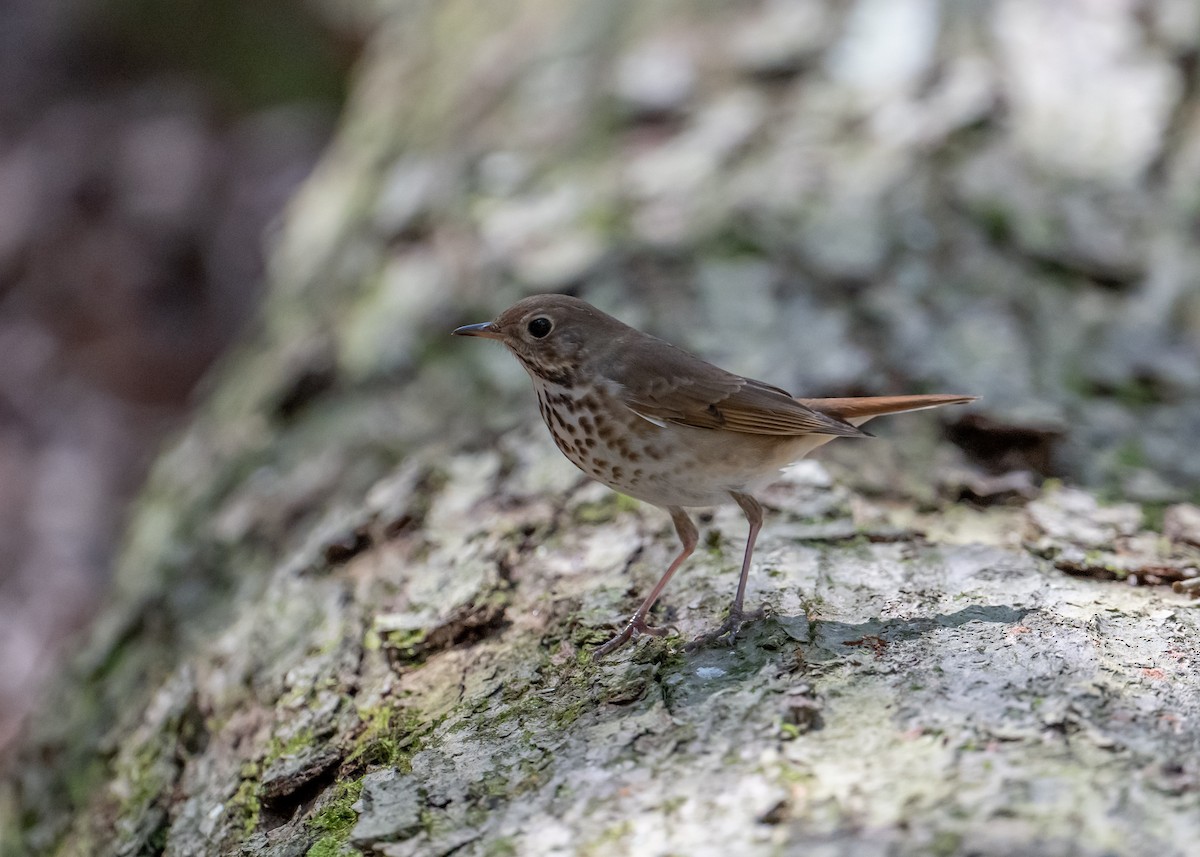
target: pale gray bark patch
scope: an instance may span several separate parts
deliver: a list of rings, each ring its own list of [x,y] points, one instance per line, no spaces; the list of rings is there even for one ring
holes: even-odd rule
[[[0,789],[0,832],[33,854],[425,854],[1188,855],[1200,839],[1199,709],[1195,439],[1200,421],[1193,189],[1200,186],[1194,105],[1175,90],[1179,4],[1069,6],[1105,44],[1071,43],[1101,82],[1143,73],[1152,86],[1074,105],[1071,87],[1029,89],[1027,70],[1071,81],[1078,69],[1035,47],[1060,33],[1020,4],[810,3],[808,13],[666,4],[482,4],[450,1],[386,9],[340,139],[295,206],[275,250],[262,336],[230,365],[192,429],[161,459],[132,522],[110,609],[24,745],[17,772]],[[573,289],[626,320],[803,394],[934,389],[986,396],[945,438],[931,414],[881,424],[883,440],[837,444],[762,494],[770,511],[755,560],[748,605],[769,608],[732,646],[683,654],[680,643],[718,625],[733,594],[746,523],[732,507],[701,520],[701,547],[667,590],[655,620],[677,625],[681,637],[640,642],[597,664],[587,654],[629,615],[678,550],[666,515],[582,483],[540,430],[524,373],[495,343],[463,343],[446,335],[532,289]],[[668,123],[609,113],[613,58],[650,55],[681,25],[696,80],[672,97]],[[1084,176],[1051,170],[1062,116],[1133,130],[1114,138],[1063,137]],[[1086,490],[1040,485],[1047,471],[1116,490],[1113,506]],[[756,50],[745,33],[766,28],[781,38]],[[801,35],[795,21],[813,21],[822,39]],[[1014,120],[1003,94],[1021,86]]]

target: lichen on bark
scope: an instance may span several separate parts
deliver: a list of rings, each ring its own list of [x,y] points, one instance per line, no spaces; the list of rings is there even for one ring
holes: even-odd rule
[[[1119,136],[1112,152],[1078,151],[1080,175],[1055,173],[1044,95],[1014,81],[1042,12],[1000,1],[978,20],[932,0],[890,4],[886,18],[913,38],[910,53],[878,53],[880,3],[693,7],[689,4],[518,3],[504,13],[454,1],[386,8],[340,137],[295,204],[276,247],[262,330],[227,365],[195,423],[160,460],[133,516],[110,607],[28,737],[0,795],[3,846],[38,854],[925,854],[1184,854],[1199,837],[1197,627],[1196,461],[1188,446],[1200,396],[1192,336],[1200,315],[1180,273],[1193,263],[1188,201],[1133,172],[1148,159],[1182,182],[1195,170],[1186,99],[1175,104],[1176,147],[1145,135]],[[985,394],[984,404],[945,427],[920,414],[881,427],[879,441],[841,441],[763,494],[771,513],[756,555],[749,598],[769,610],[731,646],[684,653],[679,643],[718,623],[734,589],[745,525],[735,508],[702,519],[702,547],[672,583],[658,610],[681,636],[640,642],[599,663],[589,655],[666,567],[676,547],[667,516],[580,481],[543,434],[521,370],[498,350],[458,347],[447,331],[485,318],[520,293],[567,288],[730,367],[809,394],[939,389]],[[1164,71],[1182,46],[1146,35],[1167,3],[1138,13],[1079,7],[1093,28],[1147,41],[1146,69],[1103,42],[1095,73],[1144,75],[1151,88],[1122,102],[1155,129],[1179,94]],[[646,92],[630,70],[650,66],[669,82]],[[1019,87],[1010,125],[994,120],[1008,86]],[[1079,116],[1103,126],[1106,105],[1088,101]]]

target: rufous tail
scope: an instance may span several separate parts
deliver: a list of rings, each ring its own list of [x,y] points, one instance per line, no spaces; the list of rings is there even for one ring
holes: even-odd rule
[[[971,402],[979,397],[972,396],[935,394],[931,395],[909,395],[870,397],[797,399],[802,404],[809,408],[857,426],[877,416]]]

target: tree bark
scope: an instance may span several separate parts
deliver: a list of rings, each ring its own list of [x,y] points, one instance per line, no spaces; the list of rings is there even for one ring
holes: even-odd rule
[[[550,3],[478,4],[450,0],[383,11],[340,137],[295,203],[273,252],[271,291],[257,336],[227,363],[197,421],[159,461],[132,518],[110,605],[24,742],[0,793],[0,845],[15,854],[480,855],[527,854],[1191,854],[1200,838],[1197,590],[1200,464],[1189,452],[1200,421],[1199,307],[1185,271],[1194,270],[1195,106],[1165,1],[1138,12],[1078,2],[1063,33],[1063,65],[1085,55],[1094,81],[1060,102],[1028,76],[1068,74],[1039,50],[1054,13],[1014,0],[963,10],[931,1],[738,5]],[[683,652],[681,642],[719,623],[736,584],[745,524],[734,506],[702,519],[701,547],[667,589],[659,616],[681,635],[640,642],[599,663],[589,656],[655,581],[677,549],[667,516],[581,480],[546,438],[521,371],[500,349],[447,337],[530,291],[568,289],[726,366],[806,394],[939,391],[986,396],[965,418],[948,414],[951,444],[929,414],[895,418],[881,440],[839,442],[771,487],[748,597],[769,610],[730,646]],[[1059,134],[1060,110],[1086,134]]]

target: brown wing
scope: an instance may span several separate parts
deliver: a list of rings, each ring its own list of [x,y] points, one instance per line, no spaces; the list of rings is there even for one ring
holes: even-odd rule
[[[808,434],[840,436],[867,436],[864,432],[839,418],[815,410],[776,387],[727,372],[661,340],[640,337],[613,361],[606,374],[620,385],[622,400],[631,410],[650,421],[753,434],[790,436]]]

